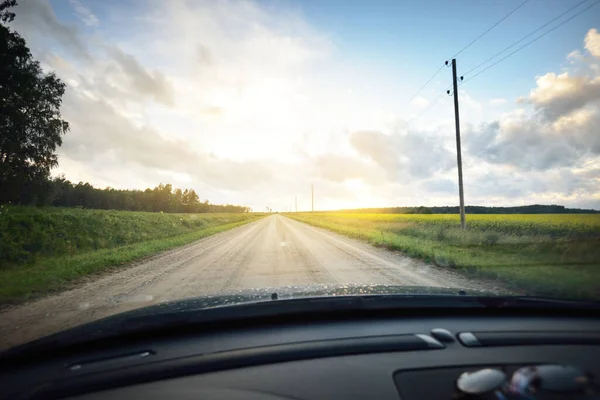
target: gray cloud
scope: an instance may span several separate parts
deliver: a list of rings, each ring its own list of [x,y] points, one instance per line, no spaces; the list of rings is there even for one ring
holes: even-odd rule
[[[434,178],[424,182],[422,186],[429,192],[442,193],[458,193],[458,187],[456,182],[450,179],[446,178]]]
[[[257,161],[239,162],[220,158],[210,154],[194,152],[186,142],[166,140],[153,129],[136,127],[128,120],[117,113],[109,104],[102,100],[92,100],[69,89],[64,98],[64,115],[71,123],[72,128],[70,133],[66,135],[61,150],[73,160],[85,162],[93,160],[96,162],[104,160],[108,163],[135,163],[150,169],[183,172],[215,187],[236,190],[247,189],[271,181],[277,168],[272,168],[264,162]]]
[[[94,26],[98,25],[99,21],[97,17],[92,13],[90,9],[83,5],[80,1],[76,0],[70,0],[70,2],[79,17],[86,25],[90,26]]]
[[[560,74],[548,73],[536,79],[536,86],[528,96],[518,99],[523,103],[532,104],[536,113],[531,115],[522,114],[516,118],[509,118],[503,122],[495,121],[484,124],[475,129],[467,129],[464,136],[465,146],[469,154],[490,163],[516,166],[524,170],[543,170],[568,166],[577,166],[600,155],[600,136],[597,131],[600,124],[600,74],[596,63],[600,57],[595,51],[596,42],[600,41],[600,36],[595,29],[591,29],[586,37],[586,46],[595,60],[578,68],[572,68],[577,72],[573,75],[566,72]]]
[[[470,180],[467,192],[480,197],[491,196],[499,196],[507,198],[532,197],[538,195],[557,195],[569,197],[576,196],[588,197],[597,193],[600,183],[600,177],[589,179],[589,174],[595,172],[591,170],[574,171],[568,168],[558,168],[551,171],[520,172],[497,169],[479,175]]]
[[[498,166],[492,168],[488,167],[485,173],[478,172],[476,168],[465,171],[465,186],[466,198],[470,204],[472,198],[500,197],[510,199],[514,199],[544,194],[560,194],[566,196],[578,194],[592,195],[597,192],[600,182],[600,175],[598,170],[584,170],[580,172],[574,172],[567,168],[558,168],[551,171],[517,171]],[[426,191],[443,194],[450,194],[458,196],[457,180],[444,177],[436,177],[423,182],[422,186]],[[594,174],[598,174],[594,177],[590,177]]]
[[[353,147],[363,156],[372,160],[385,170],[392,181],[407,176],[418,178],[425,178],[452,166],[453,154],[444,147],[439,140],[432,136],[428,136],[423,133],[403,133],[395,132],[390,135],[375,131],[358,131],[351,134],[350,141]]]
[[[41,0],[29,0],[20,2],[16,11],[17,15],[13,23],[16,30],[24,35],[28,42],[33,43],[40,53],[39,58],[46,60],[51,58],[52,47],[48,45],[48,41],[55,41],[66,49],[70,50],[75,61],[82,62],[85,67],[81,68],[77,78],[78,82],[91,90],[118,101],[126,100],[135,102],[140,100],[140,96],[152,98],[156,101],[169,106],[173,105],[173,91],[166,77],[158,71],[150,71],[144,68],[135,57],[114,46],[100,46],[110,58],[108,63],[98,55],[91,55],[85,43],[86,39],[76,26],[71,26],[59,21],[49,3]],[[73,0],[73,4],[78,8],[78,13],[83,11],[81,3]]]
[[[544,192],[548,189],[538,179],[526,179],[522,174],[518,174],[510,171],[494,170],[469,180],[466,190],[466,195],[474,194],[477,196],[500,196],[512,199],[518,198],[526,195],[533,189],[531,183],[538,186],[534,191]]]
[[[537,117],[523,118],[516,122],[512,122],[503,126],[497,120],[491,123],[483,124],[476,129],[467,131],[463,137],[465,147],[469,154],[492,164],[502,164],[516,166],[525,170],[544,170],[557,167],[578,165],[590,158],[600,156],[600,136],[597,132],[600,121],[600,112],[596,111],[576,121],[570,122],[557,126]]]
[[[361,160],[353,157],[330,154],[318,157],[313,161],[316,169],[316,175],[325,180],[336,182],[343,182],[350,179],[360,179],[371,184],[382,181],[380,169]]]
[[[586,106],[600,101],[600,77],[576,76],[570,76],[566,73],[558,75],[553,73],[549,73],[537,79],[538,87],[532,91],[528,97],[520,99],[519,101],[533,104],[536,110],[540,112],[547,121],[554,121],[573,112],[581,109]]]
[[[530,92],[529,96],[519,99],[520,102],[531,103],[547,121],[555,121],[587,106],[596,105],[600,100],[600,35],[596,29],[590,29],[585,38],[585,46],[591,57],[589,63],[584,63],[584,68],[573,67],[571,73],[565,72],[560,74],[548,73],[536,79],[537,87]],[[577,56],[582,60],[580,52],[577,50],[567,57],[575,60]]]
[[[211,65],[213,62],[213,58],[212,54],[210,50],[207,46],[200,43],[197,47],[197,58],[199,63],[202,64]]]
[[[144,96],[152,97],[157,101],[169,106],[173,105],[173,97],[172,90],[164,75],[158,71],[149,72],[131,55],[125,53],[116,47],[110,47],[106,49],[112,59],[116,61],[122,71],[126,76],[132,88],[138,93]]]
[[[350,141],[352,145],[360,154],[369,158],[378,164],[389,173],[394,174],[400,165],[396,155],[391,149],[394,145],[394,138],[377,131],[359,131],[351,134]]]
[[[76,57],[86,60],[90,57],[87,47],[81,38],[78,29],[74,26],[70,26],[59,22],[49,2],[41,0],[28,0],[19,2],[15,12],[16,16],[12,24],[15,29],[21,33],[25,32],[26,40],[31,35],[38,36],[38,39],[53,39],[71,51]]]

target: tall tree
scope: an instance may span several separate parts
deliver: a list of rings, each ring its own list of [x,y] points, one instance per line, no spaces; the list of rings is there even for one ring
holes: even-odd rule
[[[52,73],[44,74],[38,61],[34,60],[25,40],[17,33],[7,26],[16,16],[9,9],[17,4],[15,0],[3,0],[0,5],[0,203],[10,202],[27,204],[47,202],[51,192],[48,180],[51,168],[58,165],[55,149],[62,144],[61,135],[66,133],[69,128],[68,123],[61,119],[60,108],[66,85]]]

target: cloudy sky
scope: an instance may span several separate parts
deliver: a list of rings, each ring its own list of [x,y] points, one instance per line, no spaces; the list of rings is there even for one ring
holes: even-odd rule
[[[12,26],[26,38],[35,57],[68,84],[61,111],[72,127],[59,151],[59,172],[74,182],[87,181],[98,187],[147,188],[166,181],[177,187],[196,189],[201,198],[216,203],[232,203],[287,212],[297,195],[299,210],[310,209],[310,184],[314,183],[316,209],[410,205],[454,205],[458,203],[456,156],[452,98],[443,93],[451,82],[451,69],[444,66],[423,90],[418,89],[449,59],[524,0],[390,1],[188,1],[20,0]],[[471,69],[577,4],[581,0],[532,0],[457,56],[458,68],[466,82],[459,87],[466,204],[488,205],[557,204],[600,209],[600,6],[590,0],[478,69]],[[489,65],[587,6],[591,8],[497,65],[475,76]]]

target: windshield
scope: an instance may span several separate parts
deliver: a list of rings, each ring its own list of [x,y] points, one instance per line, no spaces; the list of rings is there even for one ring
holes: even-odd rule
[[[527,296],[597,301],[600,297],[600,2],[539,0],[469,1],[197,1],[0,0],[0,350],[116,314],[172,301],[202,297],[203,308],[282,297],[284,292],[295,298],[348,294]]]

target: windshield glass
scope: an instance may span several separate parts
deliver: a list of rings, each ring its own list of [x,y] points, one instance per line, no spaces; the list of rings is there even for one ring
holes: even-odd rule
[[[460,1],[192,1],[0,0],[0,350],[115,314],[172,301],[202,297],[204,307],[277,298],[371,293],[439,295],[528,296],[597,301],[600,295],[600,1],[565,2],[552,0]]]

